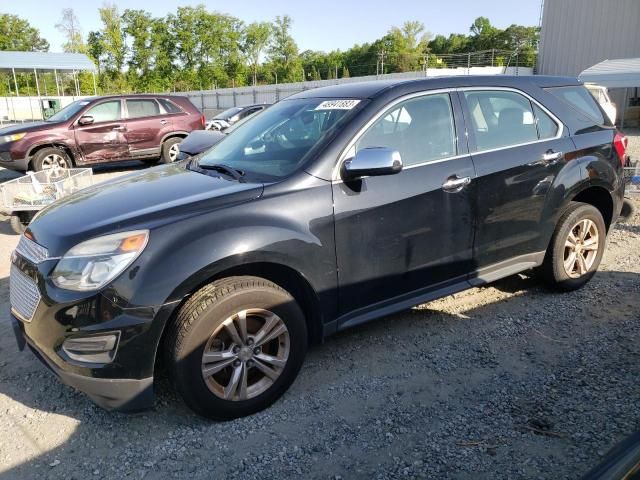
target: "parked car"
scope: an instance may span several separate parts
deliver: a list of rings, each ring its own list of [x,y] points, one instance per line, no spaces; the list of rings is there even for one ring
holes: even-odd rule
[[[200,130],[191,132],[180,144],[179,149],[178,160],[182,160],[204,152],[237,129],[248,120],[255,118],[254,114],[243,118],[228,128],[221,130]]]
[[[64,382],[84,392],[105,409],[135,410],[151,406],[156,365],[161,358],[175,387],[191,408],[206,417],[227,419],[252,414],[275,402],[297,377],[310,342],[318,342],[336,332],[450,294],[537,267],[549,287],[563,291],[579,289],[593,277],[603,256],[607,234],[622,208],[624,140],[589,93],[576,79],[548,77],[469,76],[405,81],[379,81],[314,89],[288,97],[237,129],[201,156],[105,182],[55,203],[38,214],[20,240],[11,260],[10,287],[11,314],[19,343],[25,342]]]
[[[617,117],[617,107],[615,103],[610,99],[607,88],[599,85],[593,84],[585,84],[586,88],[590,91],[596,100],[600,105],[606,113],[611,122],[615,124]]]
[[[253,105],[248,105],[230,108],[217,115],[206,124],[206,130],[225,130],[235,123],[263,110],[271,105],[269,104],[255,104]]]
[[[162,95],[122,95],[118,96],[95,97],[73,102],[44,121],[21,124],[0,129],[0,167],[22,171],[31,170],[38,171],[57,166],[67,168],[74,166],[92,166],[98,164],[126,160],[140,160],[152,164],[161,160],[168,164],[177,158],[179,142],[191,131],[204,128],[204,117],[186,97]]]

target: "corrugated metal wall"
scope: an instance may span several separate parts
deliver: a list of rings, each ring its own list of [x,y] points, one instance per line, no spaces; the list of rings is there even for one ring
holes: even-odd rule
[[[540,74],[577,76],[583,70],[606,59],[640,57],[640,0],[545,0],[542,25],[540,51],[537,70]]]

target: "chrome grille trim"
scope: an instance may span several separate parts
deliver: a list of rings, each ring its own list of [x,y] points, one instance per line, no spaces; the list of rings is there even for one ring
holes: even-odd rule
[[[38,244],[26,237],[27,236],[22,235],[16,248],[16,252],[30,261],[36,264],[41,262],[49,258],[48,250],[44,247]]]
[[[41,295],[35,282],[21,271],[17,266],[11,264],[10,277],[10,304],[12,313],[22,321],[29,322],[33,319],[33,317],[41,299]]]

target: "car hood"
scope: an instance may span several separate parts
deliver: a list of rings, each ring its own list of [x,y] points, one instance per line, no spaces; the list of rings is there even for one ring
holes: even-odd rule
[[[192,132],[181,142],[179,147],[181,152],[192,156],[201,153],[210,148],[224,138],[225,138],[226,134],[219,131],[203,130],[197,130]]]
[[[30,122],[12,125],[0,129],[0,136],[18,133],[25,132],[31,132],[49,129],[57,123],[55,122],[35,121],[37,122]]]
[[[206,175],[186,169],[186,161],[174,164],[152,168],[93,186],[59,200],[42,211],[30,225],[28,230],[35,241],[49,249],[50,256],[61,255],[74,245],[89,238],[114,232],[145,228],[151,229],[192,216],[208,213],[216,209],[260,198],[263,190],[263,183],[242,183],[219,176]]]

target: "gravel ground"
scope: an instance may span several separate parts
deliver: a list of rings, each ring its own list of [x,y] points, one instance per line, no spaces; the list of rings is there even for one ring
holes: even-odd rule
[[[640,427],[640,247],[640,201],[636,201],[637,213],[629,222],[615,226],[599,273],[583,290],[567,294],[552,294],[526,275],[511,277],[488,287],[469,290],[340,334],[311,350],[299,377],[287,394],[270,409],[248,418],[222,423],[209,422],[192,414],[161,378],[157,383],[158,401],[154,409],[139,415],[110,414],[93,405],[86,397],[59,383],[29,352],[17,352],[8,322],[8,253],[18,240],[0,220],[0,479],[160,478],[337,478],[574,479],[596,464],[610,447]],[[634,157],[640,158],[640,136],[631,138]],[[95,177],[99,179],[123,173],[106,169]]]

